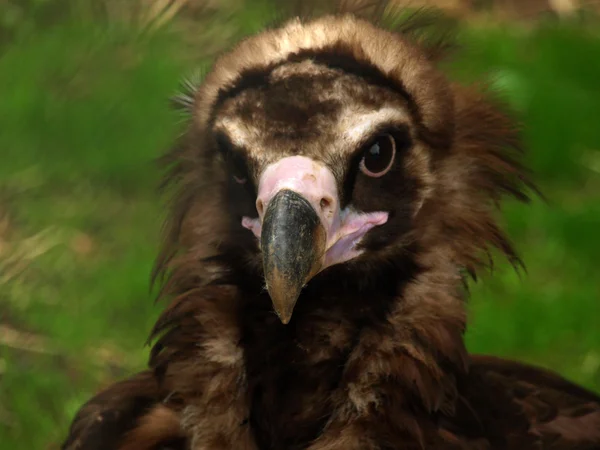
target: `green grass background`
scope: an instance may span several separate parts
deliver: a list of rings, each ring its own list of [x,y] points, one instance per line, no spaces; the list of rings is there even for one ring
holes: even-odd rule
[[[143,367],[148,353],[142,344],[159,311],[148,289],[149,272],[156,252],[162,212],[155,189],[158,174],[151,161],[172,142],[181,118],[169,111],[167,99],[177,88],[180,77],[206,61],[206,56],[179,34],[167,28],[144,36],[130,26],[86,15],[66,14],[51,22],[34,13],[42,1],[32,2],[30,10],[17,9],[3,15],[0,52],[0,449],[57,449],[77,408],[99,387]],[[549,367],[586,386],[600,391],[600,110],[600,27],[571,22],[530,27],[487,23],[470,25],[462,36],[469,49],[452,65],[454,75],[460,78],[490,77],[503,91],[524,122],[527,160],[549,201],[525,206],[507,203],[502,220],[526,261],[528,273],[519,277],[503,263],[472,287],[471,323],[467,338],[470,350],[507,356]],[[213,41],[226,34],[228,39],[252,30],[263,16],[261,10],[251,10],[197,29]]]

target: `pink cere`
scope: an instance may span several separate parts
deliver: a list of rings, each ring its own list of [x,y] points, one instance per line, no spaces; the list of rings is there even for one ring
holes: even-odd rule
[[[365,234],[374,227],[386,223],[388,219],[388,212],[378,212],[364,213],[356,211],[350,207],[340,211],[339,198],[335,178],[329,169],[312,159],[302,156],[294,156],[284,158],[271,165],[263,172],[259,184],[256,205],[260,217],[256,218],[243,217],[242,225],[251,231],[260,240],[262,220],[270,200],[280,191],[284,189],[289,189],[301,195],[310,202],[320,219],[322,224],[327,232],[327,249],[324,259],[322,269],[354,258],[361,253],[355,248]]]

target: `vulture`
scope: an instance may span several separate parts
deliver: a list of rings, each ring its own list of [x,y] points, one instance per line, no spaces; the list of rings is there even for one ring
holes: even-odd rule
[[[387,8],[340,9],[331,13],[289,17],[247,38],[219,56],[204,77],[176,99],[189,115],[184,130],[163,159],[166,176],[164,187],[171,195],[163,245],[156,262],[155,277],[167,302],[150,335],[149,369],[106,388],[82,406],[74,419],[62,450],[324,450],[519,449],[584,450],[600,449],[600,397],[550,371],[501,358],[469,354],[465,346],[467,281],[490,267],[494,254],[503,254],[518,268],[521,260],[498,223],[497,210],[503,197],[526,201],[537,191],[522,161],[519,128],[496,94],[484,84],[452,82],[443,65],[451,45],[422,31],[423,15],[392,16]]]

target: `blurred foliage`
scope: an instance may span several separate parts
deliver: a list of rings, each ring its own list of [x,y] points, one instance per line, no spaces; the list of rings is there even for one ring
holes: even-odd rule
[[[136,20],[135,9],[126,14],[109,13],[105,3],[76,0],[0,1],[0,326],[0,441],[5,449],[56,449],[76,409],[101,386],[143,367],[147,353],[142,344],[158,312],[148,291],[148,276],[157,247],[162,210],[154,189],[158,174],[151,162],[173,139],[180,127],[180,118],[168,110],[167,98],[176,90],[181,76],[207,63],[214,52],[241,36],[255,31],[275,14],[266,1],[243,10],[209,10],[183,5],[175,21],[152,19],[161,26],[147,28],[148,18]],[[518,358],[553,368],[582,384],[600,390],[600,284],[596,262],[600,249],[600,129],[600,42],[598,22],[586,17],[584,26],[579,19],[530,25],[506,25],[483,19],[471,21],[460,36],[466,49],[450,67],[453,76],[469,82],[484,77],[500,90],[522,120],[527,159],[549,201],[526,206],[507,204],[503,220],[528,265],[528,273],[520,278],[502,262],[493,275],[472,286],[471,310],[473,321],[467,337],[470,349]]]

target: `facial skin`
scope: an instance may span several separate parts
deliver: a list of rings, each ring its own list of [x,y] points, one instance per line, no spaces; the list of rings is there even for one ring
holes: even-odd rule
[[[222,103],[212,129],[227,165],[228,174],[240,191],[250,192],[248,203],[253,202],[254,208],[247,207],[239,223],[255,236],[261,252],[265,281],[276,312],[284,324],[288,323],[302,288],[315,276],[329,267],[357,259],[371,246],[388,246],[407,226],[415,212],[410,209],[424,192],[422,181],[406,171],[413,165],[428,165],[423,150],[414,144],[411,134],[411,119],[402,96],[384,87],[366,84],[359,78],[306,61],[287,64],[273,71],[265,84],[243,90]]]
[[[256,203],[259,216],[255,218],[243,217],[242,225],[251,230],[260,241],[263,254],[263,264],[268,289],[277,312],[283,323],[288,323],[301,288],[312,277],[327,267],[345,262],[356,257],[362,252],[356,246],[366,233],[375,226],[382,225],[387,221],[388,213],[382,211],[367,213],[356,211],[351,206],[341,209],[334,176],[328,168],[309,158],[302,156],[289,156],[271,164],[265,169],[260,178]]]

